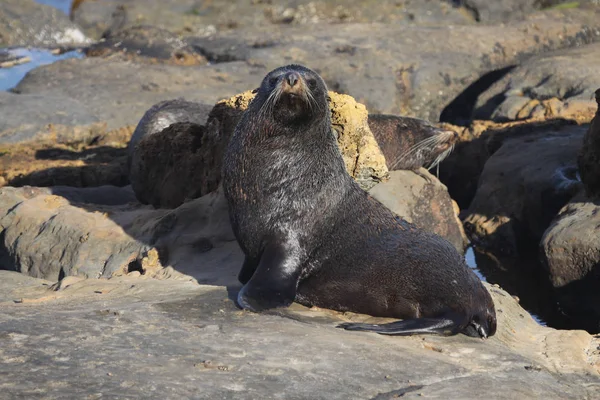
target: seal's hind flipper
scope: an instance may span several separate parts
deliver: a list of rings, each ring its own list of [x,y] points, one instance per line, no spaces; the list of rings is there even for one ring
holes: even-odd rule
[[[386,324],[345,323],[338,325],[338,328],[355,331],[370,331],[385,335],[396,335],[431,334],[451,335],[456,333],[458,327],[456,322],[450,319],[430,318],[419,318],[417,319],[409,319]]]

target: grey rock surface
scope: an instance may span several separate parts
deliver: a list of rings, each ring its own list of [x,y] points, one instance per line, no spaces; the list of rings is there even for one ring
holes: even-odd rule
[[[205,35],[220,31],[225,31],[256,26],[266,26],[272,28],[283,25],[313,25],[317,23],[380,22],[392,23],[405,26],[439,24],[440,19],[453,24],[471,24],[475,22],[472,15],[462,7],[457,7],[443,0],[424,1],[414,0],[333,0],[317,2],[306,0],[299,0],[292,2],[283,0],[251,1],[236,0],[204,3],[193,0],[176,0],[166,3],[160,0],[105,0],[100,2],[96,1],[84,1],[73,12],[73,17],[92,37],[99,38],[108,31],[112,32],[116,29],[126,29],[137,24],[153,25],[183,35]]]
[[[9,289],[1,295],[0,334],[0,382],[7,400],[37,396],[47,398],[118,397],[158,399],[171,398],[279,399],[418,398],[427,397],[480,399],[482,390],[493,399],[593,399],[600,389],[598,339],[582,331],[560,331],[539,326],[504,290],[488,286],[498,309],[499,329],[495,336],[485,341],[464,336],[446,337],[423,336],[407,337],[386,337],[374,334],[346,332],[334,327],[341,321],[374,321],[368,317],[293,306],[275,313],[255,314],[237,309],[233,301],[238,285],[228,282],[228,287],[199,285],[189,280],[160,280],[129,276],[110,279],[91,279],[50,286],[44,281],[23,279],[14,272],[0,271],[0,282]],[[198,265],[198,270],[219,269],[224,265]],[[34,365],[36,373],[24,379]]]
[[[62,140],[54,135],[56,130],[48,127],[65,127],[59,135],[64,139],[74,140],[92,137],[98,126],[99,120],[93,114],[89,107],[70,97],[61,95],[30,94],[20,95],[8,92],[0,91],[0,112],[3,117],[0,121],[0,144],[17,143],[50,139],[55,140]]]
[[[389,180],[378,184],[369,190],[370,194],[392,211],[404,219],[429,232],[435,233],[445,238],[453,244],[461,254],[468,242],[461,223],[457,216],[458,208],[450,197],[445,186],[422,167],[418,173],[411,171],[391,171]]]
[[[87,110],[91,110],[93,116],[106,123],[109,130],[118,128],[128,125],[135,126],[149,108],[157,103],[168,99],[179,98],[206,104],[213,104],[217,101],[253,87],[258,86],[266,71],[264,67],[252,66],[242,62],[233,62],[224,64],[195,67],[183,67],[171,65],[155,65],[137,64],[123,61],[97,58],[89,58],[78,60],[66,60],[32,70],[14,90],[21,94],[34,94],[45,96],[49,99],[56,97],[67,97],[83,105]]]
[[[475,196],[465,216],[465,229],[471,240],[478,245],[504,255],[517,255],[527,250],[536,249],[544,232],[560,209],[583,188],[577,177],[577,156],[587,127],[575,125],[556,130],[536,131],[518,136],[503,138],[498,135],[499,147],[492,154],[485,164]]]
[[[65,14],[50,6],[40,4],[32,0],[3,0],[0,4],[0,47],[19,46],[25,46],[46,47],[85,44],[90,41],[76,24],[70,21]]]
[[[202,49],[207,58],[214,61],[239,60],[266,66],[268,70],[289,63],[302,63],[314,69],[326,80],[330,90],[351,95],[366,106],[370,113],[384,113],[423,118],[430,121],[437,121],[444,108],[482,75],[490,71],[514,64],[535,53],[580,45],[600,39],[600,7],[588,11],[550,12],[533,15],[522,21],[507,24],[500,29],[494,26],[416,26],[407,31],[402,25],[357,23],[336,25],[323,25],[309,31],[305,27],[283,26],[273,29],[262,28],[244,29],[188,39],[191,45]]]
[[[600,224],[600,204],[596,201],[592,201],[583,195],[579,195],[563,208],[546,231],[540,244],[541,258],[547,270],[549,279],[566,314],[585,321],[581,326],[592,331],[598,331],[600,327],[600,264],[600,236],[598,231]]]
[[[492,119],[501,121],[532,118],[576,118],[581,115],[588,119],[593,116],[596,106],[594,99],[594,92],[600,85],[600,42],[587,45],[553,52],[549,52],[533,57],[516,67],[479,97],[475,117],[479,119]]]

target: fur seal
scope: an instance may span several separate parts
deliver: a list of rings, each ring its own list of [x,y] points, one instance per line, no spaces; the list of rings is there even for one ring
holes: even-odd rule
[[[296,301],[304,305],[404,319],[387,325],[341,324],[344,329],[374,331],[382,334],[405,335],[422,333],[453,334],[461,333],[485,338],[494,334],[496,329],[495,309],[490,295],[476,276],[465,264],[464,259],[450,243],[439,236],[421,231],[394,214],[360,188],[347,172],[331,127],[326,85],[318,74],[303,66],[291,65],[275,69],[264,78],[255,98],[244,113],[236,128],[225,152],[222,177],[233,231],[246,257],[238,277],[244,285],[238,295],[239,306],[256,312],[272,308],[285,307]]]
[[[421,167],[434,168],[451,153],[458,139],[457,133],[453,131],[436,127],[424,120],[414,118],[380,114],[370,114],[368,120],[369,127],[374,135],[386,160],[388,170],[416,170]]]

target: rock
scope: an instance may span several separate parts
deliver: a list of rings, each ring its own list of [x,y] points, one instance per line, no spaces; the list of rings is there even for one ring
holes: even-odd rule
[[[197,125],[204,125],[213,106],[188,101],[181,99],[166,100],[152,106],[143,116],[137,125],[135,130],[128,145],[128,156],[131,160],[135,146],[139,143],[142,138],[158,133],[172,124],[178,122],[190,122]]]
[[[329,102],[331,110],[331,122],[337,136],[338,145],[342,154],[348,172],[364,190],[367,190],[382,180],[387,178],[388,172],[386,161],[368,124],[368,113],[364,105],[359,103],[350,96],[329,92]]]
[[[414,224],[423,230],[437,234],[445,238],[453,244],[462,255],[468,241],[458,217],[458,207],[449,196],[446,188],[423,168],[417,174],[411,171],[392,171],[388,181],[377,184],[369,191],[372,196],[383,204],[389,209],[407,221]]]
[[[587,122],[593,117],[596,106],[594,100],[594,88],[600,87],[598,68],[600,64],[600,42],[558,51],[549,52],[529,58],[512,70],[479,97],[475,112],[475,118],[502,121],[532,118],[569,118]]]
[[[525,18],[529,14],[542,9],[546,9],[555,7],[560,9],[577,8],[584,5],[579,3],[588,3],[595,4],[591,1],[585,2],[571,2],[563,0],[502,0],[490,2],[485,0],[459,0],[458,3],[470,11],[474,16],[477,21],[489,23],[508,22]]]
[[[495,142],[487,143],[491,156],[485,164],[474,199],[466,213],[465,228],[471,240],[480,246],[505,255],[515,255],[536,249],[543,233],[559,210],[582,188],[581,182],[577,178],[576,158],[582,142],[585,127],[577,126],[567,126],[557,131],[543,130],[532,131],[528,134],[509,137],[494,136]]]
[[[589,197],[598,198],[600,195],[600,88],[595,93],[596,100],[598,107],[596,113],[584,138],[584,142],[579,155],[578,162],[579,172],[587,193]]]
[[[223,150],[227,142],[220,137],[213,135],[203,126],[188,122],[176,122],[158,133],[144,137],[133,150],[130,174],[130,180],[137,197],[142,203],[151,204],[155,207],[174,208],[189,200],[200,197],[216,189],[220,181]]]
[[[449,2],[408,0],[400,2],[392,0],[383,0],[375,2],[371,0],[363,0],[315,2],[308,0],[300,0],[291,3],[283,0],[254,1],[250,2],[238,0],[226,2],[199,3],[193,0],[179,0],[166,3],[156,0],[129,0],[125,2],[114,0],[98,1],[78,1],[72,15],[74,20],[86,29],[87,33],[93,37],[98,38],[117,29],[125,29],[139,23],[160,27],[181,35],[192,34],[201,36],[219,31],[258,26],[265,26],[272,30],[281,25],[312,25],[319,23],[339,24],[349,22],[382,22],[398,24],[404,26],[436,24],[442,19],[447,23],[456,24],[471,24],[475,22],[472,16],[462,8],[453,6]]]
[[[27,397],[34,392],[47,397],[109,396],[114,393],[130,398],[272,398],[274,393],[285,399],[410,398],[426,397],[476,399],[482,396],[476,388],[484,388],[490,398],[558,398],[571,399],[594,398],[600,387],[598,339],[582,331],[561,331],[539,326],[506,291],[488,286],[498,310],[499,328],[495,336],[485,341],[460,335],[452,337],[421,336],[411,337],[387,337],[370,333],[347,332],[334,328],[340,321],[365,320],[364,316],[343,315],[325,310],[309,310],[296,305],[273,313],[256,314],[237,310],[233,301],[239,285],[227,282],[228,287],[199,285],[191,281],[146,279],[126,276],[105,280],[87,279],[56,292],[43,286],[43,281],[28,281],[7,292],[12,300],[1,303],[0,361],[11,366],[0,377],[0,383],[13,398]],[[13,273],[0,271],[0,285],[13,281]],[[37,373],[24,380],[32,362],[39,366]],[[222,264],[212,263],[215,269],[228,268],[229,260]]]
[[[67,140],[81,140],[90,139],[98,135],[98,132],[105,128],[89,110],[89,108],[67,96],[59,96],[32,94],[20,95],[0,91],[0,112],[4,116],[0,121],[0,144],[29,142],[34,141],[52,141],[63,142]]]
[[[580,195],[575,198],[561,210],[545,233],[540,244],[542,262],[547,270],[550,281],[555,290],[557,298],[563,313],[570,318],[578,320],[583,328],[592,332],[600,331],[600,261],[600,234],[598,230],[600,225],[600,205]]]
[[[83,33],[77,25],[70,21],[65,14],[52,7],[40,4],[32,0],[3,0],[0,6],[0,47],[10,47],[23,46],[44,47],[74,45],[86,44],[90,41]]]
[[[437,121],[443,110],[473,82],[489,71],[513,65],[528,55],[591,42],[600,36],[600,7],[590,10],[568,10],[561,12],[548,12],[528,17],[525,21],[507,24],[501,31],[492,26],[462,26],[412,27],[408,30],[403,25],[385,24],[359,24],[323,25],[309,30],[304,27],[288,26],[275,30],[252,28],[220,33],[207,37],[188,38],[188,43],[200,49],[211,60],[245,60],[253,65],[264,65],[269,70],[284,64],[301,63],[317,71],[325,80],[330,90],[351,95],[372,113],[394,114]]]
[[[104,40],[93,44],[85,50],[85,54],[90,57],[118,58],[124,60],[145,63],[159,63],[185,66],[198,65],[206,65],[207,61],[205,57],[183,41],[176,35],[166,30],[150,26],[135,26],[106,35]]]
[[[64,60],[40,67],[30,72],[17,86],[14,91],[20,94],[36,94],[47,99],[67,97],[83,105],[95,119],[106,123],[108,131],[126,126],[135,126],[149,108],[155,104],[168,99],[180,98],[204,104],[213,104],[220,100],[258,85],[262,76],[267,72],[265,67],[248,65],[242,62],[236,62],[190,68],[173,65],[139,64],[117,60],[98,58],[76,59]],[[15,97],[15,107],[19,107],[20,97]]]
[[[29,275],[55,281],[66,276],[102,277],[106,278],[138,271],[147,276],[161,277],[180,276],[174,269],[191,272],[207,258],[206,252],[219,247],[226,257],[237,259],[241,254],[230,228],[226,202],[219,191],[191,202],[175,210],[151,210],[136,203],[128,204],[123,201],[131,199],[130,189],[125,197],[114,188],[73,189],[24,187],[18,188],[5,187],[0,189],[0,228],[2,232],[0,247],[0,269],[16,270]],[[212,276],[202,278],[217,281],[223,277]],[[113,201],[103,200],[111,193],[114,197]],[[213,252],[208,259],[215,260],[217,256]],[[68,198],[63,198],[50,192],[60,193]],[[89,199],[93,195],[98,196],[91,201],[81,202]]]

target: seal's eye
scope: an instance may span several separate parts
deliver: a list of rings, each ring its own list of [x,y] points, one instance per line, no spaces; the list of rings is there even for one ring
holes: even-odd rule
[[[306,80],[307,84],[308,84],[309,88],[313,89],[316,88],[317,84],[317,81],[314,79],[310,78]]]
[[[273,86],[278,82],[278,77],[273,77],[269,79],[269,83],[272,87]]]

